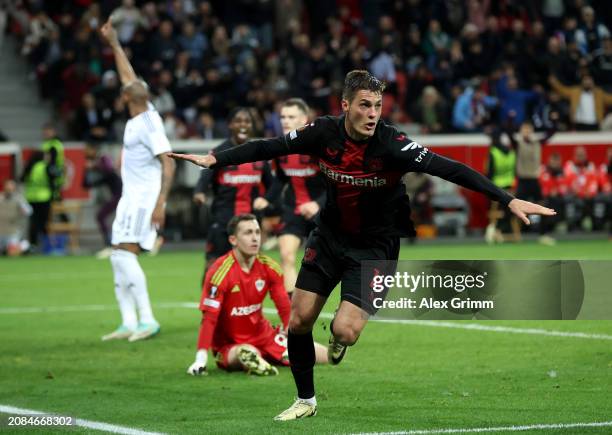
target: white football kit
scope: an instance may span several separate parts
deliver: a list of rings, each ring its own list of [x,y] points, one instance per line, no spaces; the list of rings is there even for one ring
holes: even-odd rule
[[[121,172],[123,184],[122,195],[117,207],[115,219],[112,228],[112,244],[127,243],[138,243],[143,250],[151,250],[154,245],[157,233],[151,222],[151,218],[161,189],[162,170],[161,163],[156,156],[171,151],[171,147],[165,133],[162,119],[152,104],[148,103],[149,110],[130,119],[126,124],[123,141],[123,150]]]

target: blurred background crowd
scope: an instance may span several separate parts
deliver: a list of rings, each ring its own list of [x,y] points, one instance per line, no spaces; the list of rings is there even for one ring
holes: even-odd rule
[[[609,33],[612,11],[607,0],[282,0],[186,1],[90,0],[4,0],[6,13],[10,18],[8,31],[22,39],[21,52],[28,59],[41,96],[52,101],[66,129],[65,138],[92,141],[121,141],[124,118],[110,49],[102,45],[95,32],[110,14],[137,72],[150,84],[156,107],[163,116],[169,139],[226,137],[228,111],[238,105],[254,107],[258,116],[256,134],[269,136],[281,133],[277,104],[288,97],[303,97],[317,113],[338,113],[342,79],[348,70],[366,67],[389,85],[384,106],[384,117],[399,124],[414,124],[414,130],[424,133],[480,132],[511,117],[517,125],[529,118],[537,130],[545,130],[550,124],[549,114],[556,111],[558,131],[612,129],[612,118],[608,113],[612,100],[612,41]]]

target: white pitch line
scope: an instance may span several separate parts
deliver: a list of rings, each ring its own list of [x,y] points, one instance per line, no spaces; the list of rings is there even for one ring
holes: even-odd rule
[[[83,427],[95,430],[119,434],[134,435],[165,435],[162,433],[145,431],[133,428],[94,421],[75,418],[73,423],[77,426]],[[15,407],[7,405],[0,405],[0,413],[19,415],[57,415],[59,414]],[[60,428],[64,426],[56,426]]]
[[[579,332],[572,332],[532,328],[523,328],[504,326],[494,326],[462,321],[459,323],[444,321],[429,320],[385,319],[372,319],[371,322],[398,324],[403,324],[419,326],[491,332],[536,335],[559,337],[588,339],[601,340],[612,340],[612,335],[602,334],[594,334]],[[103,305],[94,305],[52,306],[44,307],[12,307],[0,308],[0,314],[52,313],[58,312],[108,311],[117,309],[116,305]],[[197,309],[198,304],[191,302],[169,302],[154,304],[154,308],[163,309],[181,308],[186,309]],[[325,319],[332,319],[334,313],[322,312],[319,317]],[[264,308],[263,311],[267,314],[277,314],[276,310],[272,308]]]
[[[512,432],[557,429],[588,428],[599,427],[612,427],[612,420],[605,422],[579,423],[557,424],[542,424],[500,427],[466,428],[458,428],[454,429],[450,428],[442,429],[420,430],[414,430],[387,432],[373,432],[354,434],[355,435],[425,435],[444,434],[467,433],[503,432]]]

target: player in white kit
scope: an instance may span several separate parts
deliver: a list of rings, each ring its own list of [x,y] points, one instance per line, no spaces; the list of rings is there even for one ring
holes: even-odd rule
[[[125,127],[121,173],[123,184],[122,196],[118,204],[112,228],[112,243],[113,251],[110,257],[114,276],[115,291],[123,322],[115,331],[102,337],[102,340],[125,339],[136,341],[151,337],[159,333],[161,327],[153,315],[148,293],[146,279],[137,257],[142,250],[152,250],[158,230],[163,226],[165,218],[165,203],[170,189],[175,168],[174,161],[166,155],[172,150],[165,134],[162,119],[149,101],[148,87],[145,82],[137,78],[117,38],[117,34],[109,20],[101,28],[102,37],[112,48],[122,85],[122,98],[128,107],[130,118]]]

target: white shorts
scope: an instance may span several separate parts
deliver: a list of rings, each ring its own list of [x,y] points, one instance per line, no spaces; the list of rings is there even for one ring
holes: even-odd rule
[[[122,243],[136,243],[140,245],[141,249],[149,251],[153,248],[157,235],[156,230],[151,223],[151,218],[155,205],[155,201],[136,201],[131,198],[121,197],[117,206],[115,218],[112,227],[112,245],[116,245]]]

